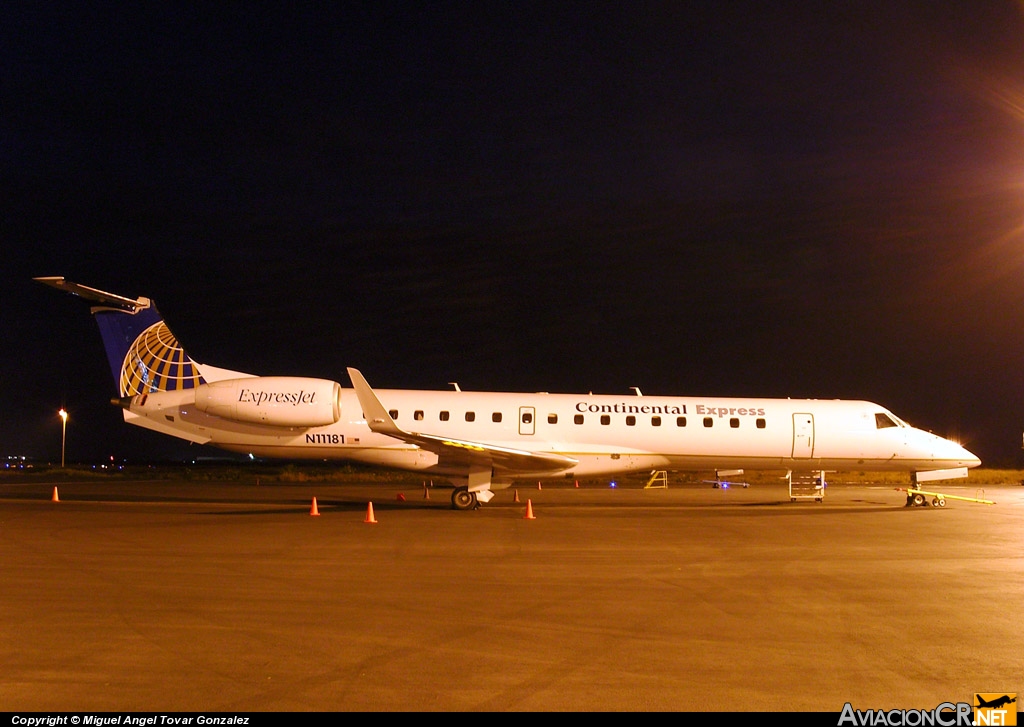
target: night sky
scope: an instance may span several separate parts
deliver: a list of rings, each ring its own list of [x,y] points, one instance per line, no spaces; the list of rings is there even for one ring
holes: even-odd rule
[[[69,409],[67,457],[76,461],[218,454],[126,425],[108,401],[116,392],[87,304],[32,282],[33,276],[56,275],[123,295],[152,297],[193,359],[257,374],[304,375],[347,381],[345,366],[359,366],[373,386],[576,392],[741,396],[864,398],[881,404],[916,426],[959,439],[989,466],[1024,466],[1024,20],[1024,5],[1010,0],[875,2],[850,3],[771,2],[347,4],[181,8],[155,3],[109,6],[6,3],[0,11],[0,189],[3,286],[0,290],[0,454],[60,459],[60,406]]]

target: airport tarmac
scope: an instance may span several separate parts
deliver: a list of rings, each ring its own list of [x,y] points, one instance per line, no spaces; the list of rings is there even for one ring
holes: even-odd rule
[[[450,490],[380,485],[306,483],[279,485],[173,482],[61,482],[55,503],[52,482],[0,483],[0,709],[10,711],[213,711],[496,710],[821,711],[934,708],[944,702],[970,701],[975,692],[1024,692],[1024,639],[1021,624],[1024,570],[1024,486],[935,485],[941,492],[995,500],[995,506],[951,500],[946,507],[910,508],[893,486],[831,485],[823,502],[790,502],[785,484],[723,490],[695,484],[661,489],[555,486],[506,489],[475,513],[449,510]],[[369,501],[377,523],[365,523]],[[524,519],[528,499],[535,519]]]

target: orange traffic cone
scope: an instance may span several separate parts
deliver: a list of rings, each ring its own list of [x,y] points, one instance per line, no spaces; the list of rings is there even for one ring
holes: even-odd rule
[[[577,479],[575,482],[575,488],[579,488],[579,483]]]
[[[527,504],[526,515],[525,513],[524,519],[536,519],[533,513],[532,505],[532,501],[528,499]]]
[[[316,497],[313,497],[312,504],[310,512],[310,516],[319,516],[320,514],[318,510],[317,502]]]
[[[406,499],[403,493],[398,493],[397,496],[397,501],[405,501]]]
[[[514,489],[514,498],[513,502],[515,503],[519,503],[520,499],[518,493],[518,489]]]
[[[377,522],[374,516],[372,501],[368,503],[366,515],[364,522],[372,524],[378,523]]]
[[[54,502],[59,502],[58,488],[54,485],[51,501]]]
[[[428,500],[430,499],[429,490],[426,484],[427,483],[424,483],[423,488],[423,498],[424,500]]]
[[[538,483],[538,488],[536,489],[541,490],[542,488],[542,484],[539,480]]]

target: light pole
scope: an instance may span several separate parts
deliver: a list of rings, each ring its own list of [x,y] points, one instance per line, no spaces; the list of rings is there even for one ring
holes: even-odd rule
[[[68,414],[65,409],[61,408],[58,413],[62,421],[62,436],[61,459],[61,468],[65,468],[65,453],[66,429]]]

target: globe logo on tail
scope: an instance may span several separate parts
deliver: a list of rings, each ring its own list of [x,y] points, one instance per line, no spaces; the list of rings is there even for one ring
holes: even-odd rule
[[[185,352],[162,319],[149,327],[138,336],[126,354],[122,368],[120,382],[121,396],[130,396],[161,391],[170,391],[195,388],[204,382],[196,365]]]

